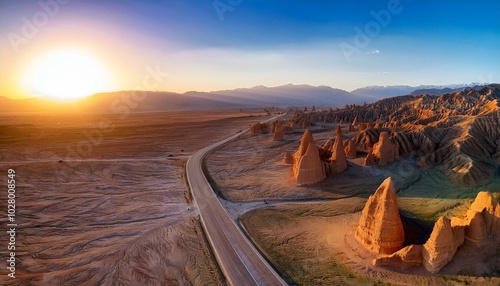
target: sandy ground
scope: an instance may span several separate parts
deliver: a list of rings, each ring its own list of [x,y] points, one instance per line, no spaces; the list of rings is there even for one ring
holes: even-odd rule
[[[263,112],[223,111],[225,112],[132,114],[125,118],[109,115],[79,115],[29,114],[0,117],[0,170],[4,175],[0,176],[0,184],[5,191],[7,170],[12,167],[16,172],[16,279],[8,280],[6,267],[1,267],[1,285],[224,285],[224,280],[207,244],[197,215],[192,206],[188,189],[184,181],[183,166],[192,152],[235,133],[244,127],[264,119]],[[7,247],[6,222],[4,218],[0,238],[0,256],[6,265]],[[7,192],[0,197],[0,213],[7,214]]]
[[[363,249],[358,247],[352,235],[367,197],[374,192],[382,181],[389,176],[393,177],[397,190],[400,210],[412,222],[417,222],[408,238],[408,243],[425,242],[436,219],[441,215],[456,216],[465,212],[479,190],[489,190],[499,196],[500,183],[495,181],[476,188],[455,186],[448,181],[439,169],[421,170],[414,165],[415,158],[403,158],[397,163],[382,167],[362,167],[363,155],[348,162],[349,169],[343,174],[330,178],[317,185],[300,187],[296,186],[292,176],[292,166],[280,163],[286,151],[295,152],[298,148],[302,130],[285,136],[285,141],[272,141],[272,134],[252,135],[248,134],[218,150],[207,158],[207,167],[232,217],[236,219],[240,217],[249,235],[263,251],[274,265],[299,285],[371,285],[375,283],[403,285],[460,285],[464,283],[498,285],[500,280],[493,278],[482,278],[453,275],[457,273],[467,273],[463,266],[479,258],[469,258],[465,264],[450,263],[437,277],[429,276],[425,270],[417,269],[407,273],[372,267],[370,263],[373,257],[362,255]],[[318,146],[334,136],[335,125],[328,130],[315,130],[313,135]],[[494,256],[487,263],[500,264]],[[344,133],[344,138],[352,137],[354,133]],[[467,257],[465,250],[456,257]]]
[[[293,178],[291,165],[281,164],[285,151],[289,151],[293,154],[298,148],[302,132],[298,131],[292,134],[285,135],[285,141],[272,141],[272,134],[253,135],[247,134],[210,155],[207,160],[207,166],[210,173],[223,197],[228,200],[245,202],[252,201],[280,201],[322,199],[334,199],[362,195],[367,196],[369,190],[381,183],[384,178],[380,173],[373,173],[370,169],[351,163],[348,172],[343,176],[328,179],[322,183],[314,186],[297,187]],[[326,140],[320,139],[332,136],[332,132],[325,132],[321,134],[314,133],[317,144]]]

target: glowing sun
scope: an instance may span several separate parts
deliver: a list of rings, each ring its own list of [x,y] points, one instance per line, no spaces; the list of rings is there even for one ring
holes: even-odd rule
[[[64,99],[75,99],[91,95],[98,92],[111,91],[114,87],[113,79],[105,67],[95,58],[90,54],[80,50],[70,49],[51,52],[35,61],[25,77],[25,84],[29,91],[40,96]]]

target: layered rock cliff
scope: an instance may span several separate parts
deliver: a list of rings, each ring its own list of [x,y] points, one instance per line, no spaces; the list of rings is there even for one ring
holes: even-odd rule
[[[381,133],[387,132],[391,143],[396,145],[397,151],[394,155],[405,156],[412,154],[418,155],[417,166],[424,168],[438,167],[446,174],[452,183],[459,185],[467,185],[472,186],[484,183],[497,175],[496,171],[500,164],[500,100],[500,85],[489,85],[470,88],[437,96],[426,95],[418,96],[405,96],[383,99],[372,104],[358,105],[348,105],[342,109],[310,113],[296,112],[291,121],[297,124],[305,123],[310,124],[317,122],[331,122],[344,123],[357,121],[351,125],[357,133],[354,138],[357,152],[370,153],[370,144],[377,144]]]

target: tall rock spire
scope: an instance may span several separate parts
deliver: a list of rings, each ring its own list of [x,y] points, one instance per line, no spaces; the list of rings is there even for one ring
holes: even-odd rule
[[[374,194],[370,196],[363,210],[357,230],[355,235],[358,241],[368,249],[377,254],[391,254],[399,250],[403,247],[404,237],[404,232],[402,222],[399,214],[395,188],[391,176],[381,184]]]

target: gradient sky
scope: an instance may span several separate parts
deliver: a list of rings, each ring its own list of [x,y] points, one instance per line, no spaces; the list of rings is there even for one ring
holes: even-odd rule
[[[364,1],[344,0],[335,1],[251,0],[165,0],[161,1],[89,0],[40,0],[45,3],[57,3],[58,11],[49,15],[47,23],[22,44],[12,45],[12,33],[22,36],[26,19],[32,22],[35,15],[44,11],[38,1],[0,0],[0,95],[12,97],[35,96],[26,86],[25,78],[32,64],[43,55],[62,48],[77,48],[92,54],[113,77],[115,90],[137,89],[150,68],[169,74],[156,89],[180,92],[193,90],[206,91],[261,85],[274,86],[291,83],[296,84],[325,85],[350,90],[369,85],[407,85],[485,82],[500,82],[500,68],[500,0],[493,1],[369,0]],[[380,26],[372,14],[380,12],[385,15],[390,14],[390,20]],[[372,28],[367,42],[354,42],[366,28]],[[352,47],[352,54],[348,57],[341,47]],[[222,13],[215,8],[229,9]],[[392,5],[398,8],[388,9]]]

